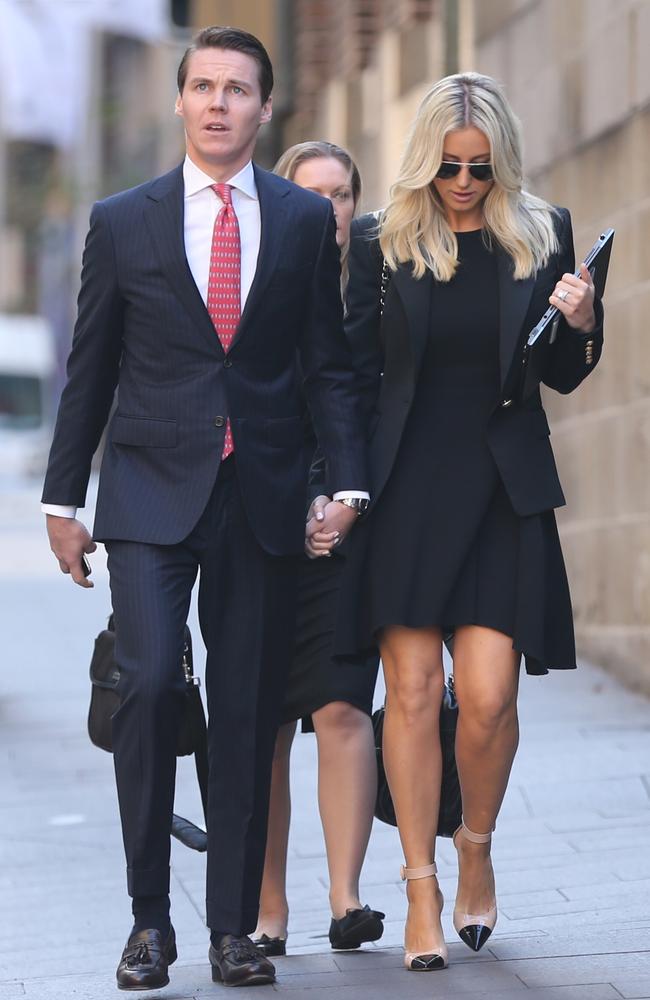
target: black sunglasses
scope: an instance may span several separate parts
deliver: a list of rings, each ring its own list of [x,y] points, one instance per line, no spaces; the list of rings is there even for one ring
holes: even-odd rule
[[[439,170],[435,176],[440,179],[451,179],[459,174],[462,167],[467,166],[470,174],[473,178],[481,182],[486,182],[493,179],[492,165],[488,163],[464,163],[447,161],[443,161],[440,166]]]

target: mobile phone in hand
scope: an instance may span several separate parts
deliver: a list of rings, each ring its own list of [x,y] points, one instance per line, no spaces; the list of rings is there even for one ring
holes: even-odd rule
[[[90,563],[85,554],[82,554],[81,558],[81,562],[82,570],[84,577],[87,577],[91,574],[92,570]]]

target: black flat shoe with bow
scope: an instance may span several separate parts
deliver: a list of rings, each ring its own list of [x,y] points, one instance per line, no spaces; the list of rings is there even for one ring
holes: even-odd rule
[[[348,909],[345,916],[339,919],[332,918],[329,931],[329,939],[332,948],[338,950],[347,950],[359,948],[361,944],[378,940],[382,937],[384,929],[383,922],[385,914],[379,911],[374,911],[367,905],[360,909]]]
[[[146,929],[132,934],[129,938],[123,952],[116,974],[118,988],[122,990],[150,990],[165,986],[169,983],[168,968],[177,958],[177,954],[174,930],[172,926],[164,942],[161,933],[158,929]]]
[[[267,957],[278,957],[286,955],[286,938],[276,937],[270,937],[264,933],[257,938],[253,938],[253,944]]]

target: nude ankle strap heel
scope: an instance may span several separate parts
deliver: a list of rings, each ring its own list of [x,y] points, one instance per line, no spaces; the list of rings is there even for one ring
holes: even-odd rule
[[[485,913],[473,914],[462,911],[456,903],[453,914],[453,924],[460,938],[468,947],[477,952],[483,947],[494,929],[498,917],[496,899],[492,906]],[[468,829],[462,821],[461,824],[453,835],[453,843],[458,851],[457,840],[459,835],[469,842],[476,844],[487,844],[491,842],[493,831],[483,834],[477,834]]]
[[[405,951],[404,962],[407,969],[411,971],[434,971],[446,968],[448,963],[448,951],[444,941],[441,945],[437,945],[431,952],[419,953]],[[437,876],[437,867],[435,863],[415,868],[409,868],[403,865],[400,868],[400,876],[403,881],[415,880]],[[442,899],[442,894],[438,890]]]

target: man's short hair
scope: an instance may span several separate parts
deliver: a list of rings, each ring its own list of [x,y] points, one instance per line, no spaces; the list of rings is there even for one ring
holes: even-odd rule
[[[212,48],[242,52],[257,60],[262,103],[266,102],[271,94],[274,82],[272,65],[268,54],[262,43],[253,35],[241,29],[228,27],[212,26],[203,29],[195,35],[190,45],[185,52],[178,67],[177,80],[179,93],[182,93],[186,80],[189,57],[195,52],[201,49]]]

